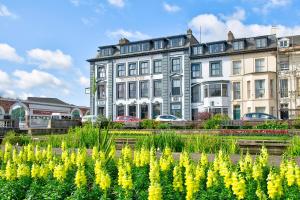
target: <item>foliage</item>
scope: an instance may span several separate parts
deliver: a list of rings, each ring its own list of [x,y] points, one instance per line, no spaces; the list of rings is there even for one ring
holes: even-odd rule
[[[143,120],[142,120],[140,124],[141,128],[146,129],[155,129],[156,127],[156,126],[160,123],[152,119],[145,119]]]
[[[124,128],[125,124],[121,122],[112,122],[111,124],[111,128],[114,129],[120,129]]]
[[[97,121],[96,123],[98,127],[102,129],[104,128],[108,128],[110,124],[111,123],[109,119],[102,115],[100,115],[97,117]]]
[[[170,129],[170,124],[166,123],[159,123],[159,125],[155,128],[160,129]]]
[[[283,130],[288,129],[288,124],[285,122],[278,121],[274,120],[267,120],[269,121],[265,121],[264,123],[256,125],[256,129],[269,129],[276,130],[278,129]]]
[[[291,141],[291,143],[288,147],[286,151],[286,154],[292,156],[299,156],[300,154],[300,136],[294,136]]]
[[[19,135],[17,134],[13,131],[10,131],[6,133],[4,139],[3,138],[2,144],[5,144],[7,142],[13,145],[25,145],[29,143],[30,143],[31,139],[29,136],[23,134]]]
[[[207,120],[204,124],[204,128],[207,129],[219,129],[224,122],[228,120],[230,120],[230,118],[226,115],[217,114],[215,115],[211,118]]]
[[[268,165],[268,153],[264,147],[255,160],[248,154],[244,156],[235,164],[230,160],[230,155],[221,150],[216,155],[213,161],[209,163],[207,154],[202,153],[199,160],[193,160],[187,152],[182,152],[178,161],[174,159],[170,148],[166,148],[160,156],[152,147],[152,150],[142,149],[133,151],[127,146],[121,150],[121,156],[117,158],[113,153],[109,155],[111,162],[105,162],[102,150],[89,156],[84,148],[77,150],[67,148],[65,142],[61,145],[62,150],[61,155],[55,155],[50,145],[45,149],[41,149],[37,146],[29,145],[25,146],[18,152],[7,142],[4,149],[0,152],[0,199],[28,199],[50,199],[66,200],[85,199],[89,200],[100,199],[104,200],[113,199],[119,200],[124,199],[152,200],[173,199],[179,200],[210,199],[300,199],[300,169],[294,160],[283,160],[279,167],[273,167]]]
[[[204,121],[210,119],[212,117],[211,113],[207,112],[199,112],[197,116],[197,120],[199,120]]]

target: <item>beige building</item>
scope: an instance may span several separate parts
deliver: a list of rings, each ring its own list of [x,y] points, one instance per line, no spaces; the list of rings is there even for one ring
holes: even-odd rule
[[[280,38],[278,40],[277,64],[278,84],[279,91],[278,92],[278,97],[279,117],[282,119],[294,119],[299,117],[300,113],[300,35]]]
[[[232,104],[233,114],[232,119],[238,119],[248,113],[255,112],[266,113],[277,116],[276,77],[276,38],[274,34],[270,36],[263,36],[257,39],[250,38],[244,39],[248,45],[248,51],[241,52],[231,55],[231,71],[230,76]]]

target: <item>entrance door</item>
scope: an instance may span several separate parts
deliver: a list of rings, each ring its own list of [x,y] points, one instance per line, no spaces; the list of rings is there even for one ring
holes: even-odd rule
[[[233,119],[235,120],[239,120],[240,118],[240,105],[234,105],[233,110]]]
[[[105,116],[105,108],[103,107],[98,107],[98,115]]]
[[[289,117],[288,104],[281,104],[280,113],[280,118],[286,120],[284,119],[289,119]]]

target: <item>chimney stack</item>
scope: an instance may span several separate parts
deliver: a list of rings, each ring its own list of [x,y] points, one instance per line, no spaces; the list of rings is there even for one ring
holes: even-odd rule
[[[230,30],[228,33],[228,39],[227,39],[230,44],[234,39],[234,36],[232,32]]]
[[[129,42],[129,40],[125,38],[121,38],[119,41],[120,46],[121,45],[128,44]]]

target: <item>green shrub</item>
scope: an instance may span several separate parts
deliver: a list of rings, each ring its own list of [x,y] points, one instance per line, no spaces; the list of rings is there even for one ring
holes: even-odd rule
[[[124,128],[125,124],[121,122],[112,122],[111,124],[111,128],[114,129],[120,129]]]
[[[2,144],[6,144],[4,143],[9,142],[10,144],[15,145],[17,144],[23,146],[21,145],[26,145],[30,143],[31,141],[31,137],[28,136],[23,134],[19,135],[17,134],[13,131],[10,131],[6,133],[4,138],[2,142]]]
[[[300,154],[300,136],[294,136],[291,141],[289,146],[286,151],[286,154],[289,156],[299,156]]]
[[[145,119],[143,120],[142,120],[141,124],[141,128],[146,129],[151,129],[155,128],[156,124],[157,124],[155,120],[149,119]]]
[[[211,118],[204,122],[203,128],[204,127],[206,129],[219,129],[224,122],[230,120],[230,118],[226,115],[217,114],[215,115]]]
[[[158,129],[170,129],[170,124],[166,123],[159,123],[157,127],[155,128]]]
[[[268,129],[277,130],[277,129],[281,130],[288,129],[288,124],[287,122],[283,122],[274,120],[269,120],[271,121],[267,121],[261,124],[256,125],[256,127],[254,128],[259,129]]]
[[[99,115],[97,118],[97,126],[102,129],[104,128],[108,128],[110,124],[111,123],[109,119],[102,115]]]

